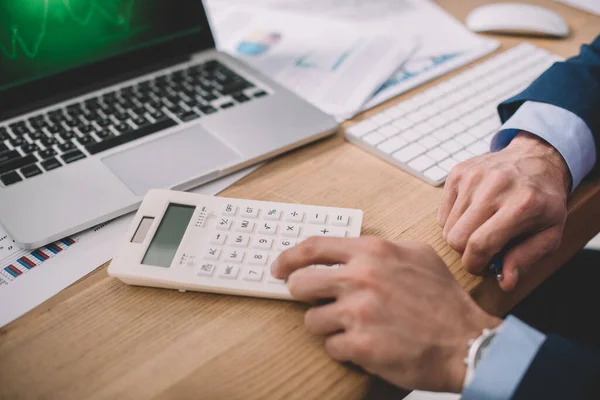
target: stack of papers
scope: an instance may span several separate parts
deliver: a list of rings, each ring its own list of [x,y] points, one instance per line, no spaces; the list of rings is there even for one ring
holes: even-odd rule
[[[344,120],[434,78],[486,55],[498,48],[498,42],[482,38],[470,32],[458,21],[430,0],[254,0],[250,2],[243,0],[208,0],[206,3],[219,48],[246,62],[284,86],[298,94],[325,112]]]

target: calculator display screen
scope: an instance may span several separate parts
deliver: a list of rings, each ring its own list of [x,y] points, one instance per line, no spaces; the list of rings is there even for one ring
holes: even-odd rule
[[[179,204],[169,204],[169,205],[152,240],[142,261],[142,264],[169,268],[170,266],[195,210],[194,206],[183,205]]]

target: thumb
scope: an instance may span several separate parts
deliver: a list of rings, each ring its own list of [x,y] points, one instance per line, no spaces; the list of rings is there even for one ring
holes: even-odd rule
[[[500,284],[501,289],[505,291],[510,291],[514,290],[520,277],[529,269],[531,265],[539,261],[551,253],[559,247],[561,239],[562,230],[562,226],[553,226],[537,233],[507,251],[503,261],[503,273],[504,277]]]

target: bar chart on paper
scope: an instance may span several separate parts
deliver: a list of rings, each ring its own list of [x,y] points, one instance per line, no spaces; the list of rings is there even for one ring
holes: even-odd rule
[[[8,285],[25,274],[38,267],[46,261],[77,243],[77,239],[69,237],[63,239],[47,245],[33,251],[24,250],[17,246],[12,238],[0,226],[0,288]]]

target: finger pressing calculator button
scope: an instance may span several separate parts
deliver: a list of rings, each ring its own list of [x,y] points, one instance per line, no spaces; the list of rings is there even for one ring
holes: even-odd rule
[[[269,271],[267,282],[274,284],[285,284],[285,280],[278,279],[272,276],[270,272]]]
[[[337,226],[346,227],[348,226],[349,222],[349,216],[341,214],[334,214],[330,219],[330,224]]]
[[[216,264],[210,263],[203,263],[198,270],[197,275],[200,276],[211,276],[213,275],[216,268]]]
[[[266,211],[263,216],[264,219],[267,220],[279,221],[281,219],[282,211],[281,209],[273,207],[269,207]]]
[[[225,231],[230,229],[232,225],[232,219],[228,218],[219,218],[216,225],[216,228],[220,230],[224,230]]]
[[[304,212],[296,210],[290,210],[292,211],[288,211],[285,215],[284,220],[290,222],[302,222],[304,218]]]
[[[232,235],[229,240],[229,245],[237,247],[247,247],[249,243],[250,239],[250,235],[241,234],[237,234],[239,235]]]
[[[273,235],[277,232],[277,225],[273,223],[267,222],[263,222],[259,227],[258,232],[262,234]]]
[[[268,253],[260,251],[253,251],[250,255],[248,263],[254,265],[259,265],[263,266],[266,265],[268,257]]]
[[[236,229],[234,229],[238,232],[253,232],[255,226],[255,222],[248,220],[247,218],[236,223]]]
[[[300,227],[299,225],[291,224],[284,224],[282,228],[282,232],[280,233],[284,236],[289,237],[299,237]]]
[[[328,227],[307,227],[304,229],[303,236],[308,237],[315,236],[338,237],[346,237],[346,230],[342,228],[338,228],[332,227],[326,226]]]
[[[226,258],[225,258],[227,262],[241,263],[244,257],[245,253],[245,252],[238,250],[230,250],[226,252]]]
[[[255,207],[249,206],[245,207],[243,207],[241,214],[243,217],[250,218],[257,218],[259,213],[259,209]]]
[[[205,255],[205,259],[214,260],[220,259],[219,258],[221,253],[221,249],[215,247],[212,247],[208,248]]]
[[[239,274],[239,267],[237,266],[228,264],[221,267],[218,275],[220,278],[231,279],[237,279],[237,278]]]
[[[261,281],[263,276],[263,271],[261,268],[253,267],[249,267],[245,269],[245,270],[243,279],[247,281]]]
[[[222,210],[222,214],[228,216],[235,216],[237,212],[237,208],[239,208],[235,205],[230,203],[224,205]]]
[[[273,239],[268,237],[255,237],[253,243],[253,247],[259,249],[270,250],[272,246],[273,242]]]
[[[327,215],[325,213],[321,212],[313,212],[309,214],[308,219],[308,223],[317,224],[324,224],[326,220]]]
[[[286,250],[296,245],[296,240],[292,239],[279,239],[276,247],[279,250]]]
[[[224,244],[227,237],[227,235],[223,233],[215,232],[217,233],[212,234],[210,240],[210,244],[221,245],[223,245]]]

